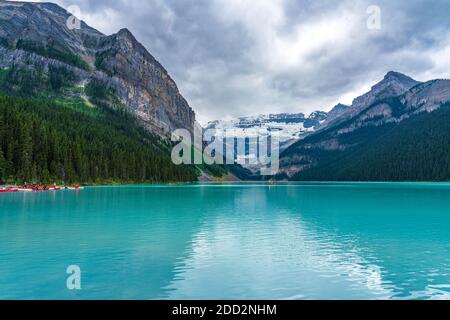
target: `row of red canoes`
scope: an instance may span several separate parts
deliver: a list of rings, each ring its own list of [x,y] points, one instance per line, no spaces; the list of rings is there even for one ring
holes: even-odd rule
[[[6,193],[27,192],[31,192],[50,191],[71,190],[76,190],[83,189],[78,185],[74,186],[67,187],[45,186],[18,186],[20,187],[11,186],[4,188],[0,187],[0,193]]]

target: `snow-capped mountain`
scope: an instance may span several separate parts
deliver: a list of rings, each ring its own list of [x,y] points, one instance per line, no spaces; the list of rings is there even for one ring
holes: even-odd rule
[[[314,132],[327,118],[327,112],[317,111],[312,113],[307,118],[304,113],[290,114],[285,113],[281,114],[274,114],[244,117],[233,120],[219,120],[208,123],[205,129],[213,129],[230,134],[236,137],[251,137],[261,132],[278,132],[282,148],[310,133]]]

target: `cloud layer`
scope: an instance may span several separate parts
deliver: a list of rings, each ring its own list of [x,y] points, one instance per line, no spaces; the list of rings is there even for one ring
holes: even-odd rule
[[[74,5],[80,6],[82,19],[92,26],[107,34],[113,33],[124,27],[128,28],[166,68],[175,80],[201,121],[265,113],[296,112],[308,113],[318,109],[326,111],[339,102],[350,103],[353,98],[366,91],[389,70],[400,71],[421,80],[450,77],[450,2],[445,0],[430,1],[422,0],[394,0],[364,1],[346,0],[338,2],[331,0],[88,0],[55,0],[65,8]],[[370,5],[377,5],[381,10],[381,30],[367,28],[367,20],[372,17],[366,11]]]

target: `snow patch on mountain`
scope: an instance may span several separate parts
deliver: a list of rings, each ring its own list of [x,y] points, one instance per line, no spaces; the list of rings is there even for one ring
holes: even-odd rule
[[[281,143],[281,147],[286,146],[289,142],[296,141],[313,132],[327,119],[327,112],[317,111],[306,117],[304,113],[289,114],[285,113],[281,114],[274,114],[245,117],[232,120],[219,120],[208,123],[205,129],[214,129],[221,133],[226,132],[227,135],[231,135],[237,138],[250,138],[259,135],[266,135],[272,133],[278,134]]]

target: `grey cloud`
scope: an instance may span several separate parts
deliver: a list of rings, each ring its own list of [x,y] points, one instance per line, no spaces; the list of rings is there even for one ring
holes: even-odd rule
[[[87,22],[105,33],[112,33],[123,27],[127,27],[169,71],[178,84],[182,93],[202,120],[209,120],[269,112],[310,112],[316,109],[328,109],[345,97],[361,94],[360,90],[381,79],[386,72],[394,69],[425,81],[429,77],[448,77],[450,63],[439,59],[448,47],[450,53],[450,2],[443,0],[434,1],[416,0],[341,1],[325,0],[257,0],[238,1],[232,0],[127,0],[61,0],[57,2],[65,7],[76,3],[86,15]],[[382,14],[382,29],[378,31],[366,29],[367,7],[372,4],[380,6]]]

